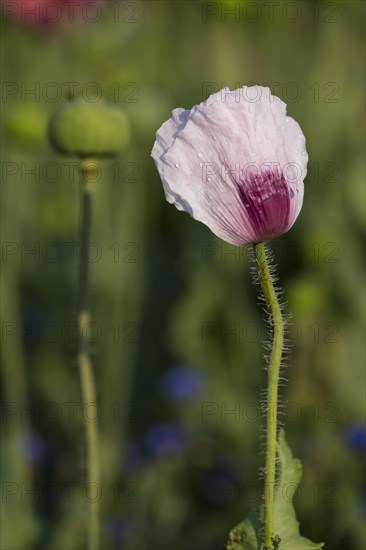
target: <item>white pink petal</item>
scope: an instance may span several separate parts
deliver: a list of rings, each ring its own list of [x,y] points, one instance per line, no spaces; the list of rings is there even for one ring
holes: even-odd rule
[[[225,88],[190,110],[174,109],[172,116],[157,132],[152,154],[162,180],[167,200],[196,219],[204,223],[218,236],[229,243],[240,245],[271,239],[287,231],[294,223],[302,206],[304,186],[303,181],[306,175],[307,157],[304,136],[298,124],[286,114],[286,105],[279,99],[271,94],[269,88],[254,86],[231,91]]]

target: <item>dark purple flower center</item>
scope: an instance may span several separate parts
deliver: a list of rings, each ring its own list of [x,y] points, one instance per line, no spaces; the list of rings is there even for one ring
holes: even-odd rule
[[[280,170],[265,170],[256,173],[246,174],[238,183],[238,190],[240,198],[250,220],[256,236],[259,242],[270,239],[283,233],[289,228],[290,214],[290,202],[294,195],[293,191],[289,186]]]

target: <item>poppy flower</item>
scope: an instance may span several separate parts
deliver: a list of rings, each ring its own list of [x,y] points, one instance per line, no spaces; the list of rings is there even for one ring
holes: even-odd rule
[[[162,180],[166,199],[180,210],[186,211],[194,218],[208,226],[218,237],[234,245],[241,245],[266,241],[285,233],[293,225],[302,207],[304,188],[303,181],[306,175],[308,157],[305,145],[305,138],[298,123],[286,114],[286,104],[278,98],[272,95],[269,88],[257,86],[245,87],[232,91],[225,88],[190,110],[174,109],[171,118],[162,125],[157,133],[152,155]]]
[[[98,5],[99,0],[92,2],[88,0],[11,0],[4,6],[4,16],[5,20],[10,19],[19,24],[31,27],[43,27],[60,23],[62,20],[66,23],[73,23],[77,14],[81,12],[86,21],[88,21],[88,17],[92,18]],[[89,3],[93,5],[89,15],[87,8]],[[85,5],[85,13],[83,10]]]

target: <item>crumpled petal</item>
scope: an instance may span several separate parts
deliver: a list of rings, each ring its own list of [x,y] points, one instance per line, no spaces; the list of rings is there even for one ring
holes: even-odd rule
[[[292,226],[301,210],[308,157],[305,146],[305,138],[297,122],[286,115],[286,105],[279,98],[272,96],[269,88],[255,86],[240,88],[234,91],[225,88],[190,110],[174,109],[171,118],[161,126],[157,133],[152,155],[162,180],[167,200],[208,226],[218,236],[229,243],[240,245],[268,240],[285,232]]]

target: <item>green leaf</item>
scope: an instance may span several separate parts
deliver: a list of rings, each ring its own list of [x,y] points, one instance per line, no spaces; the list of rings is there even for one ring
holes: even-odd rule
[[[279,436],[277,447],[278,466],[277,479],[274,497],[274,525],[273,550],[319,550],[323,547],[322,543],[317,544],[300,535],[298,522],[293,504],[293,498],[300,481],[302,473],[302,468],[300,460],[293,458],[291,451],[285,440],[285,432],[281,430]],[[249,513],[246,519],[231,530],[226,547],[227,550],[255,550],[266,549],[262,543],[263,517],[263,505]]]
[[[228,541],[226,546],[226,550],[258,550],[259,546],[259,543],[257,535],[261,527],[262,523],[259,517],[261,512],[259,508],[250,512],[245,520],[240,523],[230,531]]]

